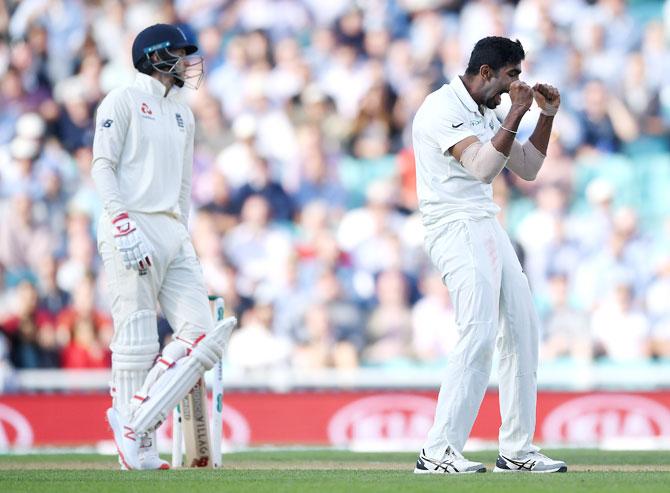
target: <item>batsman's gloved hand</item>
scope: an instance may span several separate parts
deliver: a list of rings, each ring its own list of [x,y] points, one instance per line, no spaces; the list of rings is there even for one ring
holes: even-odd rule
[[[118,215],[111,221],[114,228],[114,236],[117,248],[122,255],[123,261],[126,269],[133,269],[138,271],[142,275],[146,274],[148,269],[152,265],[151,256],[153,250],[150,244],[144,235],[127,213],[123,212]]]

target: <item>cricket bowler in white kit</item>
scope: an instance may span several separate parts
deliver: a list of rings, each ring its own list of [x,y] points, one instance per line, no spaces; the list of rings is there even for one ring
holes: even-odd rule
[[[123,469],[169,469],[169,464],[158,457],[155,441],[155,429],[190,390],[203,373],[214,365],[221,354],[236,321],[232,316],[214,326],[202,272],[187,229],[190,200],[194,137],[194,117],[189,107],[178,98],[183,85],[197,89],[202,77],[202,59],[192,54],[197,50],[180,29],[172,25],[156,24],[137,34],[132,50],[133,62],[138,71],[133,85],[111,91],[97,108],[92,175],[105,208],[98,225],[98,246],[107,274],[115,332],[112,343],[112,389],[113,405],[106,414],[119,452],[119,460]],[[158,356],[157,303],[175,332],[174,340]]]
[[[413,143],[416,160],[419,205],[426,234],[425,247],[432,261],[442,274],[454,304],[460,339],[451,355],[439,395],[434,422],[416,464],[415,473],[462,473],[485,472],[483,464],[464,459],[462,450],[469,435],[488,384],[495,344],[500,352],[499,395],[502,423],[499,433],[499,455],[494,472],[565,472],[566,463],[545,457],[532,443],[535,426],[539,322],[533,306],[529,285],[508,236],[496,219],[499,208],[493,201],[491,183],[504,167],[526,180],[535,179],[545,157],[554,116],[560,104],[560,93],[548,84],[537,84],[532,88],[519,80],[524,52],[520,42],[500,37],[488,37],[479,41],[473,49],[466,72],[428,96],[417,112],[413,124]],[[531,106],[534,98],[542,111],[535,128],[528,141],[522,144],[515,139],[519,123]],[[508,93],[513,105],[501,125],[492,110],[501,103],[501,93]]]

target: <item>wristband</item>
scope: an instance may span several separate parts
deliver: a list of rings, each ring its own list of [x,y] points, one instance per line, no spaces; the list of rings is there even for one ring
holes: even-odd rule
[[[547,105],[547,107],[541,109],[541,114],[547,116],[555,116],[558,110],[558,107],[550,106],[552,105]]]
[[[513,134],[517,134],[517,131],[512,130],[505,127],[501,125],[501,129],[511,133]]]

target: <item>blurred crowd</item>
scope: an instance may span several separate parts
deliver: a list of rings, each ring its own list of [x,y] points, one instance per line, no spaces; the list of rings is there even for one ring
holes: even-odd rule
[[[224,296],[228,312],[237,312],[240,322],[229,344],[229,365],[252,371],[278,367],[304,369],[443,365],[457,338],[457,326],[447,290],[424,253],[421,222],[417,210],[411,128],[414,113],[427,94],[464,72],[470,49],[481,36],[502,35],[520,39],[527,52],[522,80],[549,83],[561,89],[562,103],[546,162],[536,182],[524,182],[504,171],[494,182],[495,199],[530,279],[543,326],[542,361],[644,361],[670,357],[670,79],[663,74],[670,65],[670,1],[577,0],[464,1],[446,0],[195,0],[149,1],[7,0],[0,7],[0,366],[19,368],[105,368],[111,363],[108,345],[113,329],[94,231],[102,208],[90,177],[95,108],[110,89],[134,80],[129,48],[136,32],[155,22],[177,23],[198,42],[207,75],[198,92],[183,90],[197,121],[190,228],[210,292]],[[518,138],[528,138],[538,114],[536,108],[523,119]],[[160,321],[161,338],[170,337],[170,328]]]

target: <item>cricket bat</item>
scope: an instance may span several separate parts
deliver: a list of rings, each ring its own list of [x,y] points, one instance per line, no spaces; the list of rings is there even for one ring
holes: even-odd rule
[[[210,443],[209,422],[207,408],[207,391],[204,378],[200,378],[188,395],[183,400],[181,406],[181,423],[184,442],[185,456],[185,463],[186,467],[213,467],[211,444]]]

